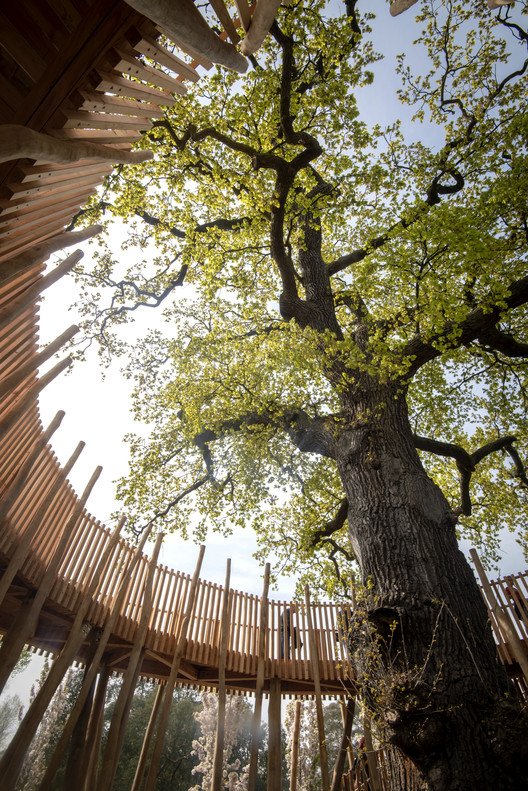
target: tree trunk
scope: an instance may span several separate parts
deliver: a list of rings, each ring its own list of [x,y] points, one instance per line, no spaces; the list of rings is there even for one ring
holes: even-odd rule
[[[484,605],[472,571],[458,547],[450,506],[437,486],[427,477],[415,449],[404,396],[394,388],[366,378],[343,396],[345,422],[337,444],[337,463],[348,499],[350,538],[368,590],[363,610],[359,603],[356,618],[363,621],[360,642],[353,646],[360,672],[364,674],[366,699],[376,720],[391,742],[415,763],[430,791],[494,791],[528,788],[528,751],[524,735],[526,731],[503,668],[499,664]]]

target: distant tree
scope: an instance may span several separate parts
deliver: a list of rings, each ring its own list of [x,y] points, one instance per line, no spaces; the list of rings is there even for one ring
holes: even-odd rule
[[[243,791],[246,785],[249,760],[248,738],[251,713],[251,706],[243,696],[229,695],[226,704],[224,743],[224,766],[223,773],[225,787],[232,791]],[[206,693],[202,696],[203,708],[195,716],[201,730],[201,734],[192,745],[199,762],[192,772],[197,775],[203,775],[200,784],[193,787],[193,791],[208,790],[211,784],[218,714],[218,696],[213,693]]]
[[[173,699],[156,786],[157,791],[188,791],[194,781],[193,770],[197,762],[192,753],[193,741],[199,736],[200,730],[194,716],[201,707],[200,697],[194,690],[178,687],[174,692]],[[131,709],[123,746],[112,791],[129,791],[135,773],[144,736],[157,689],[154,684],[141,680],[136,689]],[[105,713],[106,722],[110,721],[113,705],[119,686],[119,679],[110,693],[110,702]]]
[[[3,698],[0,702],[0,754],[4,751],[9,742],[10,737],[14,731],[20,719],[23,708],[21,700],[18,695],[10,695]]]
[[[82,681],[83,670],[71,669],[58,688],[40,723],[39,727],[27,753],[17,787],[17,791],[34,791],[39,788],[47,763],[53,752],[72,708],[78,695]],[[64,760],[57,773],[49,791],[62,791],[64,770],[66,761]],[[44,680],[49,670],[49,666],[46,662],[41,672],[38,684]]]

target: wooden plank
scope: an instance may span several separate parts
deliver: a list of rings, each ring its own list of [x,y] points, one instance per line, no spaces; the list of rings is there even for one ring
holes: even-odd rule
[[[142,81],[156,86],[168,92],[183,95],[187,94],[187,88],[172,77],[164,72],[151,66],[142,64],[135,58],[133,53],[129,53],[122,48],[117,48],[110,54],[115,55],[116,61],[113,65],[114,69]]]
[[[134,39],[129,36],[129,42],[135,51],[148,57],[188,80],[196,83],[199,79],[199,73],[189,64],[188,64],[154,39],[144,34],[137,34],[141,36],[138,42],[133,43]]]
[[[96,90],[111,93],[124,98],[134,98],[146,101],[161,106],[172,106],[174,99],[170,94],[164,91],[149,87],[141,83],[134,82],[122,76],[119,72],[115,72],[110,69],[97,68],[96,72],[99,78]]]
[[[91,112],[109,112],[122,115],[130,115],[132,116],[143,115],[150,118],[161,118],[164,114],[157,105],[146,101],[142,101],[120,98],[111,94],[82,89],[78,93],[82,100],[79,104],[79,108]]]
[[[52,136],[60,139],[75,140],[81,140],[85,142],[92,142],[105,145],[123,143],[135,143],[140,137],[139,132],[129,131],[85,129],[54,129],[46,131]]]
[[[240,38],[237,33],[235,26],[231,17],[223,0],[209,0],[210,5],[212,6],[218,18],[232,43],[236,46],[239,42]]]
[[[89,174],[88,176],[64,180],[54,184],[42,184],[38,181],[32,190],[25,190],[8,200],[0,200],[0,207],[2,211],[0,218],[3,221],[16,211],[27,207],[36,208],[39,204],[52,205],[54,200],[59,200],[69,195],[75,195],[87,188],[96,188],[100,181],[98,174]]]
[[[77,129],[130,130],[147,131],[150,127],[150,121],[149,117],[115,115],[110,113],[98,113],[82,111],[68,113],[68,117],[61,129],[79,128]]]
[[[30,77],[33,82],[37,82],[45,71],[46,65],[45,61],[23,36],[20,31],[6,16],[4,12],[0,8],[0,43],[26,74]]]
[[[204,55],[200,53],[185,41],[177,38],[172,34],[167,32],[160,26],[156,26],[156,29],[169,40],[175,43],[181,51],[193,58],[193,68],[195,63],[200,65],[207,70],[210,70],[213,66],[213,62]]]

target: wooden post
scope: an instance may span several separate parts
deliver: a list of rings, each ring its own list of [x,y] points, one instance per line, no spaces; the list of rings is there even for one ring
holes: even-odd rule
[[[37,510],[21,536],[19,537],[13,553],[0,581],[0,603],[2,602],[25,559],[31,543],[48,510],[59,490],[62,486],[66,477],[73,467],[85,446],[85,442],[80,442],[74,452],[53,483],[45,500]]]
[[[322,786],[322,791],[329,791],[330,785],[329,781],[328,762],[324,724],[324,718],[321,694],[320,677],[320,669],[319,656],[316,638],[314,630],[311,607],[309,586],[305,585],[305,600],[306,606],[310,648],[311,662],[315,696],[319,742],[320,762],[321,766]]]
[[[17,400],[12,403],[0,421],[0,434],[6,434],[8,430],[12,427],[29,405],[33,403],[41,391],[62,372],[71,365],[73,359],[69,356],[59,362],[32,385]]]
[[[3,265],[9,267],[10,272],[27,269],[33,265],[47,260],[50,255],[57,251],[89,239],[102,231],[102,225],[92,225],[92,226],[73,232],[66,232],[60,233],[34,247],[29,249],[10,259]]]
[[[343,727],[343,734],[339,751],[337,757],[332,780],[331,791],[340,791],[344,772],[347,755],[349,750],[350,740],[355,711],[355,698],[348,697],[346,701],[345,713]],[[351,769],[353,764],[351,762]]]
[[[80,762],[79,775],[82,780],[78,791],[92,791],[95,786],[98,764],[99,750],[104,720],[104,714],[107,686],[112,671],[106,666],[98,675],[95,697],[90,716],[85,743],[85,750]]]
[[[163,698],[163,686],[161,683],[157,689],[155,698],[143,742],[136,771],[131,789],[131,791],[140,791],[146,767],[151,744],[155,732],[156,724]],[[90,791],[90,789],[85,790]]]
[[[349,737],[347,745],[347,753],[349,769],[352,770],[354,766],[354,754],[352,744],[352,739]],[[343,700],[340,704],[341,710],[341,718],[344,729],[345,728],[348,706]],[[355,708],[355,699],[354,701],[354,710]]]
[[[106,791],[112,787],[120,754],[129,712],[127,705],[131,705],[134,689],[136,684],[144,654],[144,646],[152,609],[152,591],[153,581],[164,533],[160,532],[157,537],[149,565],[148,574],[145,582],[141,614],[127,668],[124,675],[120,691],[116,701],[107,739],[97,787],[101,791]]]
[[[476,550],[473,547],[470,551],[470,555],[479,576],[483,591],[490,611],[492,612],[515,659],[518,663],[524,676],[525,681],[528,682],[528,655],[522,642],[514,626],[511,621],[509,614],[498,604],[494,593]]]
[[[372,791],[382,791],[381,780],[378,768],[372,740],[372,735],[369,718],[365,716],[363,722],[365,742],[365,750],[369,773],[369,780]]]
[[[39,614],[56,580],[58,569],[71,534],[80,518],[86,502],[103,468],[97,467],[64,527],[58,544],[33,598],[20,608],[9,631],[5,637],[0,648],[0,692],[2,691],[19,657],[23,647],[34,633],[37,626]]]
[[[90,625],[84,622],[86,614],[92,602],[101,577],[104,575],[125,520],[121,519],[111,536],[107,546],[94,570],[82,599],[67,639],[59,655],[51,667],[47,676],[32,702],[16,733],[1,759],[0,764],[0,775],[6,778],[8,773],[14,774],[16,770],[20,771],[22,761],[27,750],[53,695],[78,652],[80,646],[90,629]]]
[[[268,621],[268,598],[270,575],[270,564],[266,563],[265,567],[262,598],[260,607],[258,657],[256,685],[255,690],[255,705],[252,719],[250,761],[248,780],[248,791],[255,791],[257,778],[258,758],[261,724],[263,691],[266,659]]]
[[[230,591],[231,560],[227,559],[227,564],[222,606],[220,647],[219,656],[218,712],[216,737],[213,764],[213,770],[211,791],[222,791],[224,787],[223,778],[223,765],[225,726],[226,692],[225,676],[228,638],[229,634],[229,613]]]
[[[86,735],[93,706],[96,683],[96,679],[93,679],[90,690],[73,733],[69,749],[67,762],[64,775],[63,787],[66,789],[76,789],[81,785],[84,778],[80,774],[80,765],[85,749]],[[98,629],[92,628],[89,637],[89,649],[87,659],[87,666],[93,657],[97,648],[97,644],[100,633]]]
[[[280,678],[274,677],[270,679],[270,686],[268,716],[268,751],[267,782],[267,791],[281,791],[282,786],[281,771],[281,686]]]
[[[31,372],[35,372],[40,366],[64,346],[79,330],[78,326],[72,325],[40,352],[32,357],[30,361],[24,365],[17,368],[15,372],[5,379],[0,382],[0,401],[8,394],[14,392],[19,385],[26,379]]]
[[[0,522],[3,520],[19,496],[36,461],[42,450],[55,432],[60,426],[65,415],[65,411],[58,411],[46,430],[37,440],[24,461],[21,465],[12,483],[0,501]]]
[[[74,659],[82,643],[90,631],[90,624],[85,622],[85,618],[101,579],[106,570],[125,520],[122,518],[113,532],[107,546],[89,578],[86,590],[79,605],[76,616],[69,632],[67,640],[32,702],[17,731],[0,760],[0,775],[3,779],[5,791],[15,785],[27,750],[56,690]],[[91,664],[88,663],[85,677]],[[98,649],[94,647],[94,657]]]
[[[76,701],[60,736],[54,751],[50,759],[38,791],[48,791],[62,759],[64,753],[89,691],[90,686],[98,671],[102,657],[113,628],[120,614],[128,588],[130,577],[142,556],[143,549],[151,531],[151,524],[144,534],[129,564],[124,563],[120,569],[118,590],[109,608],[109,615],[104,626],[96,653],[93,660],[88,668]]]
[[[6,329],[10,324],[15,316],[22,314],[25,310],[34,306],[35,302],[41,293],[55,283],[63,276],[72,270],[77,263],[84,257],[84,253],[80,249],[71,254],[54,269],[43,277],[38,279],[35,283],[23,291],[21,295],[10,301],[8,305],[0,310],[0,331]]]
[[[290,791],[297,791],[298,775],[299,740],[300,736],[300,728],[302,701],[296,700],[295,705],[295,709],[292,744],[290,775]]]
[[[168,679],[164,687],[163,698],[160,708],[159,716],[150,764],[145,784],[144,791],[151,791],[155,788],[159,763],[161,758],[168,721],[172,702],[173,692],[177,677],[181,660],[186,646],[188,629],[191,617],[193,613],[194,604],[205,547],[201,545],[197,563],[190,587],[186,609],[182,622],[179,636]]]

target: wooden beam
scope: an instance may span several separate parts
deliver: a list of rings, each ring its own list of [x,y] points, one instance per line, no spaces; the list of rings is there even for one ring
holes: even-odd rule
[[[180,661],[183,655],[186,646],[188,629],[193,612],[200,571],[205,547],[201,545],[195,571],[190,586],[186,608],[183,619],[170,673],[164,688],[163,699],[160,709],[155,738],[149,769],[143,791],[151,791],[155,788],[159,764],[163,749],[169,715],[171,707],[174,688],[178,674]]]
[[[223,779],[223,766],[225,731],[226,692],[225,673],[230,620],[229,615],[231,560],[227,559],[227,565],[222,604],[221,631],[219,658],[218,707],[217,726],[213,762],[213,767],[211,791],[223,791],[224,786]]]
[[[89,496],[102,471],[102,467],[97,467],[64,526],[54,553],[34,595],[20,610],[0,647],[0,691],[3,689],[17,661],[24,646],[35,632],[40,612],[56,580],[58,570],[68,543],[80,517]]]
[[[56,496],[64,484],[65,479],[78,459],[85,446],[85,442],[80,442],[64,467],[60,470],[43,503],[39,506],[25,530],[18,538],[12,555],[0,581],[0,602],[1,604],[10,587],[16,575],[20,570],[29,550],[30,545],[47,514]]]
[[[295,709],[293,729],[291,755],[290,778],[290,791],[297,791],[298,775],[299,742],[300,734],[300,727],[302,702],[296,699],[295,704]]]
[[[0,382],[0,401],[7,395],[15,391],[26,378],[33,372],[37,372],[38,368],[55,354],[79,332],[79,327],[73,324],[40,352],[33,356],[28,363],[17,368],[15,372]]]
[[[266,660],[268,622],[268,598],[270,575],[270,564],[266,562],[264,575],[263,590],[260,609],[257,672],[255,688],[255,705],[252,719],[251,736],[250,763],[248,777],[248,791],[255,791],[256,787],[258,763],[258,756],[261,726],[262,708],[262,700]]]
[[[59,767],[65,749],[68,743],[89,691],[90,686],[98,671],[102,657],[115,624],[120,614],[128,590],[131,576],[142,557],[143,550],[151,531],[151,525],[145,531],[129,563],[123,562],[118,574],[118,587],[109,608],[109,614],[104,624],[97,651],[87,671],[79,694],[48,763],[45,774],[37,791],[48,791]]]
[[[513,624],[508,613],[498,604],[489,581],[476,550],[473,547],[470,551],[470,556],[474,564],[481,582],[482,588],[489,611],[492,613],[515,659],[519,665],[525,680],[528,684],[528,653]]]
[[[59,410],[47,428],[37,440],[32,447],[29,454],[20,467],[13,481],[0,501],[0,522],[4,519],[16,500],[19,496],[36,461],[43,449],[55,432],[60,426],[65,415],[65,411]]]
[[[337,756],[332,779],[331,791],[340,791],[347,757],[350,745],[350,739],[355,711],[355,698],[347,697],[345,707],[345,713],[343,725],[343,733],[339,751]]]
[[[150,749],[155,732],[157,720],[163,699],[163,686],[161,683],[157,688],[156,694],[143,741],[134,779],[131,787],[131,791],[140,791],[148,759]]]
[[[97,787],[98,791],[106,791],[112,787],[122,746],[132,698],[139,674],[144,653],[144,646],[152,610],[152,591],[154,576],[164,534],[160,532],[157,537],[150,561],[144,588],[141,614],[127,668],[125,672],[119,694],[115,704],[99,775]]]
[[[269,706],[268,709],[268,753],[267,776],[267,791],[282,791],[281,765],[282,763],[281,742],[281,685],[279,677],[273,677],[270,681]]]

